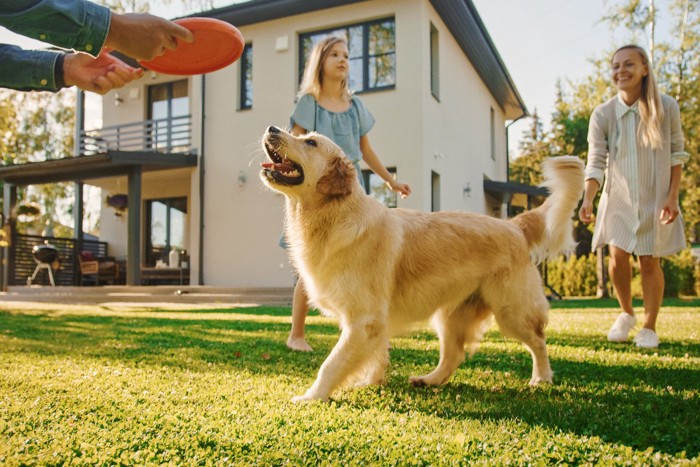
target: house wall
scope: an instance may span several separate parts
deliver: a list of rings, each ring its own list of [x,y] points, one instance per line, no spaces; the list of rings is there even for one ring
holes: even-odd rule
[[[253,107],[239,111],[239,63],[202,77],[190,77],[190,97],[193,119],[193,141],[200,155],[200,165],[186,175],[187,183],[144,179],[144,200],[152,193],[189,192],[191,281],[196,284],[200,275],[198,246],[201,234],[203,243],[201,276],[205,285],[236,287],[257,286],[276,287],[293,285],[293,272],[285,251],[277,245],[283,228],[283,197],[267,190],[259,180],[260,164],[264,157],[260,147],[260,137],[269,125],[287,127],[294,107],[297,88],[298,38],[300,33],[394,16],[396,23],[396,88],[391,90],[364,93],[360,97],[377,120],[369,135],[372,145],[385,166],[397,168],[398,178],[412,186],[413,196],[398,200],[399,207],[429,211],[431,207],[431,170],[441,176],[441,210],[487,211],[482,185],[484,176],[505,181],[505,134],[503,113],[435,11],[427,0],[375,0],[261,23],[240,28],[246,41],[253,44]],[[146,113],[146,85],[175,79],[161,75],[149,76],[119,92],[124,102],[114,107],[114,92],[105,97],[104,125],[144,120]],[[436,100],[430,93],[430,22],[440,31],[440,101]],[[126,223],[126,218],[103,220],[103,239],[126,252]],[[490,107],[496,111],[496,161],[490,158]],[[287,50],[276,50],[276,45],[285,38],[289,41]],[[204,211],[200,209],[199,191],[203,194]],[[466,183],[470,185],[471,195],[463,194]],[[202,85],[204,89],[204,113],[202,117]]]
[[[419,26],[422,40],[420,45],[424,62],[421,74],[424,80],[422,100],[424,121],[422,126],[424,161],[427,175],[423,182],[426,186],[430,185],[430,170],[440,174],[441,184],[441,210],[460,210],[491,214],[486,208],[483,187],[484,177],[496,180],[506,180],[506,136],[504,128],[505,120],[503,112],[439,16],[428,2],[423,2],[425,13]],[[434,98],[430,90],[430,23],[438,30],[439,44],[439,99]],[[495,160],[491,158],[491,108],[495,111]],[[467,183],[470,189],[470,193],[464,193]]]

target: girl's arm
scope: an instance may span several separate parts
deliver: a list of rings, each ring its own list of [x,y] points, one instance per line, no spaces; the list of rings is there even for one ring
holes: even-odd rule
[[[411,189],[409,185],[397,182],[381,162],[379,158],[371,146],[368,136],[365,135],[360,137],[360,148],[364,160],[373,172],[382,178],[390,189],[400,194],[402,198],[405,198],[411,194]]]

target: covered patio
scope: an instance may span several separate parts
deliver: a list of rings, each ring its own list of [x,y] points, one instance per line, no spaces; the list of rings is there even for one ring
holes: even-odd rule
[[[84,212],[83,188],[85,181],[111,177],[126,177],[128,181],[127,222],[127,250],[124,281],[126,285],[140,285],[142,281],[143,248],[142,243],[142,176],[147,172],[196,167],[199,159],[190,146],[191,123],[190,117],[160,121],[152,120],[96,131],[80,131],[78,149],[74,157],[4,166],[0,167],[0,179],[3,183],[3,226],[7,234],[10,245],[1,249],[2,268],[0,272],[0,281],[3,290],[12,285],[23,285],[27,283],[26,259],[31,257],[31,249],[34,245],[43,243],[43,238],[28,238],[17,233],[17,187],[50,183],[75,182],[75,198],[73,203],[74,239],[46,238],[53,243],[60,243],[62,249],[61,260],[66,272],[62,277],[59,285],[80,285],[78,254],[85,251],[106,255],[106,245],[86,239],[82,228]]]

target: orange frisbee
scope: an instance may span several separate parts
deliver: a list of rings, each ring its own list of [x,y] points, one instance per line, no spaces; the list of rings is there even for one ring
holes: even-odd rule
[[[175,75],[192,75],[208,73],[221,69],[233,63],[241,57],[245,45],[243,36],[237,28],[226,22],[212,18],[184,18],[173,21],[193,32],[194,39],[191,44],[178,39],[179,47],[175,50],[166,49],[165,53],[149,61],[139,61],[139,64],[148,69],[156,72]]]

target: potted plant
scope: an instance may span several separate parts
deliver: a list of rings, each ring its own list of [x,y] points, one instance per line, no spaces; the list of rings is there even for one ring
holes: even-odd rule
[[[111,207],[115,209],[115,216],[121,216],[124,211],[127,207],[128,203],[128,198],[127,194],[114,194],[116,195],[107,196],[106,200],[106,204]]]

